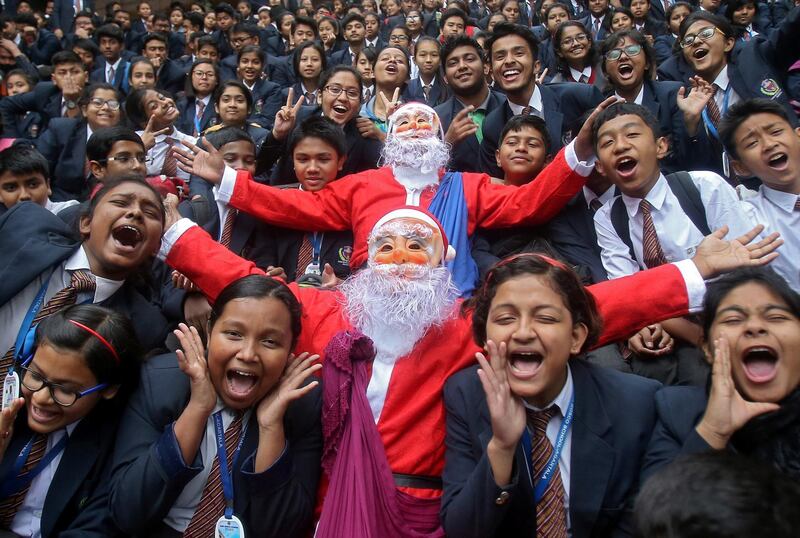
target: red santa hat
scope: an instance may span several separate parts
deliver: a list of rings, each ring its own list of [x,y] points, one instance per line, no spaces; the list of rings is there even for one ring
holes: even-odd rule
[[[376,222],[371,231],[371,235],[377,232],[380,227],[391,221],[399,219],[415,219],[423,222],[433,228],[437,229],[442,237],[443,247],[443,260],[440,260],[440,264],[455,259],[456,253],[455,249],[450,245],[446,234],[441,224],[433,214],[422,208],[415,206],[405,206],[386,213]]]

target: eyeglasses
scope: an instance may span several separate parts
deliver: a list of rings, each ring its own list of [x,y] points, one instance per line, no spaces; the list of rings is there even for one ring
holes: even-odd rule
[[[134,160],[141,164],[150,164],[154,159],[143,154],[138,154],[134,156],[128,155],[122,155],[109,157],[105,159],[100,160],[97,162],[105,162],[112,161],[117,162],[123,165],[127,164]]]
[[[194,71],[193,74],[194,75],[198,76],[200,78],[214,78],[216,74],[214,73],[216,72],[210,72],[212,71],[206,72]]]
[[[62,407],[69,407],[75,404],[78,399],[90,394],[107,388],[108,384],[100,384],[84,391],[77,391],[69,389],[61,385],[46,380],[41,374],[26,367],[19,367],[22,372],[21,381],[22,385],[33,393],[40,391],[44,388],[48,388],[51,396],[55,403]]]
[[[390,42],[407,41],[409,41],[409,37],[405,35],[402,35],[398,34],[396,35],[391,35],[389,38]]]
[[[680,48],[686,48],[692,46],[698,38],[703,42],[710,40],[715,35],[718,30],[715,26],[710,26],[702,29],[695,34],[686,34],[680,42]],[[720,32],[723,37],[725,37],[724,33]]]
[[[623,53],[629,58],[635,57],[641,53],[643,49],[641,45],[637,44],[633,44],[620,48],[616,48],[612,49],[605,54],[606,60],[611,61],[618,61],[621,57]]]
[[[561,43],[561,47],[570,47],[577,42],[584,43],[588,43],[589,39],[588,34],[583,33],[572,36],[562,39]]]
[[[104,105],[108,105],[108,108],[112,110],[118,110],[120,107],[120,102],[116,100],[107,100],[99,98],[93,98],[89,100],[90,104],[100,109]]]
[[[333,97],[337,97],[344,92],[347,98],[354,100],[361,98],[361,94],[359,90],[354,88],[345,88],[338,86],[326,86],[322,89],[327,92]]]
[[[420,20],[420,16],[418,15],[408,15],[406,18],[406,20],[411,20],[416,21]]]

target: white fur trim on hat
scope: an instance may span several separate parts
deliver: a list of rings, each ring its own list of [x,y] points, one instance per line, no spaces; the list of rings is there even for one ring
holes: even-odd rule
[[[421,221],[438,230],[442,238],[443,244],[445,250],[444,261],[449,262],[456,258],[456,250],[450,245],[446,234],[440,223],[427,212],[423,210],[409,207],[405,207],[388,212],[380,218],[372,228],[372,233],[376,232],[383,225],[393,220],[404,218],[416,219]]]

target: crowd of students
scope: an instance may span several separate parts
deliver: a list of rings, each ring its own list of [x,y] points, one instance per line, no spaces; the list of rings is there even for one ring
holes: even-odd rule
[[[0,427],[0,536],[110,536],[585,537],[795,536],[800,524],[793,502],[800,500],[800,44],[800,5],[786,0],[587,0],[358,0],[164,4],[162,12],[141,1],[133,14],[111,1],[100,14],[91,0],[47,1],[42,12],[26,0],[5,0],[0,18],[0,377],[5,381]]]

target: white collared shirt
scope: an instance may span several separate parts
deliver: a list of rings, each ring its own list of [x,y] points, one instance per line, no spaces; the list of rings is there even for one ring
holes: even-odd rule
[[[13,346],[17,337],[20,327],[27,313],[44,283],[49,276],[48,286],[44,298],[45,304],[58,292],[70,285],[72,272],[80,269],[90,270],[89,261],[82,244],[76,251],[53,272],[49,269],[39,275],[8,302],[0,307],[0,348],[4,353]],[[124,281],[115,281],[94,275],[96,283],[96,289],[93,297],[88,293],[80,293],[75,303],[79,304],[87,302],[99,303],[109,298],[123,285]]]
[[[634,103],[638,105],[642,105],[643,101],[643,97],[644,85],[643,83],[634,101]],[[616,92],[615,91],[615,96],[621,98],[623,97]]]
[[[233,421],[236,415],[234,411],[224,407],[223,401],[218,398],[216,406],[207,421],[204,435],[199,447],[199,452],[203,467],[186,485],[163,520],[166,525],[182,533],[186,530],[200,502],[203,490],[208,479],[214,459],[217,455],[217,446],[214,422],[214,414],[221,410],[222,423],[225,430]],[[243,425],[242,436],[246,433],[245,426],[252,410],[247,409],[243,417]],[[184,463],[188,466],[194,465],[192,461]]]
[[[92,136],[93,132],[92,128],[90,126],[87,121],[86,128],[86,140],[88,143],[89,138]]]
[[[728,91],[729,84],[728,69],[727,65],[722,69],[713,82],[719,89],[714,96],[714,100],[721,114],[724,115],[727,109],[724,107],[725,103],[725,95]],[[727,104],[728,108],[742,100],[731,86]]]
[[[581,70],[577,70],[571,67],[569,69],[572,77],[574,81],[579,82],[582,76],[586,76],[587,82],[591,78],[592,72],[592,66],[588,66]]]
[[[542,411],[554,405],[558,407],[560,413],[554,413],[547,424],[546,435],[552,446],[556,446],[557,440],[563,421],[564,416],[574,395],[574,386],[571,371],[567,363],[567,379],[561,390],[554,400],[541,410],[523,400],[525,408],[534,411]],[[573,427],[570,428],[567,432],[559,458],[559,469],[564,489],[564,503],[568,532],[570,534],[571,523],[569,513],[571,445]],[[533,439],[533,432],[530,432]]]
[[[377,47],[378,41],[379,38],[377,36],[374,40],[365,39],[364,46],[366,47],[368,46]]]
[[[166,154],[170,146],[166,141],[167,136],[175,140],[177,145],[183,140],[187,140],[193,143],[197,144],[197,138],[183,133],[173,127],[173,132],[166,135],[158,135],[155,139],[155,144],[147,153],[147,157],[153,159],[147,165],[147,175],[150,176],[160,175],[163,167]],[[189,179],[190,175],[178,167],[177,176],[185,180]],[[136,132],[140,135],[144,132],[140,130]]]
[[[612,185],[604,192],[599,196],[592,190],[586,186],[582,186],[582,190],[587,207],[591,210],[591,202],[596,199],[600,201],[600,203],[604,205],[610,200],[614,197],[615,189]]]
[[[651,216],[661,247],[668,262],[678,262],[692,257],[703,236],[684,212],[677,198],[670,189],[666,177],[662,174],[645,198],[652,205]],[[636,260],[631,259],[628,247],[617,234],[611,220],[611,211],[617,197],[605,204],[595,215],[594,219],[602,261],[610,279],[622,277],[646,268],[643,259],[643,216],[640,210],[641,199],[621,194],[628,217],[628,224]],[[708,226],[713,231],[725,225],[729,226],[728,238],[737,238],[752,228],[750,220],[734,189],[715,173],[704,171],[695,171],[690,174],[699,191],[705,209]]]
[[[45,208],[53,214],[57,214],[61,211],[69,207],[80,204],[79,200],[69,200],[61,202],[54,202],[48,198],[45,204]]]
[[[11,523],[10,528],[17,535],[34,538],[41,538],[41,522],[45,500],[63,455],[62,449],[33,480],[23,502]],[[81,419],[68,425],[63,429],[52,432],[48,436],[44,456],[46,456],[65,435],[71,435]]]
[[[538,84],[534,86],[534,90],[527,105],[517,105],[509,100],[508,104],[515,116],[521,114],[525,106],[529,106],[540,112],[540,117],[543,118],[544,114],[542,98],[540,89]]]
[[[122,59],[120,56],[114,64],[106,64],[105,75],[106,82],[113,85],[115,79],[117,75],[116,74],[121,64]],[[114,71],[114,76],[111,76],[111,71],[112,67]]]
[[[800,292],[800,210],[793,209],[800,195],[779,191],[766,186],[762,185],[756,195],[745,199],[743,203],[750,214],[753,222],[763,224],[765,228],[761,235],[765,236],[772,232],[780,232],[784,243],[778,250],[780,255],[768,265],[781,275],[796,292]]]

